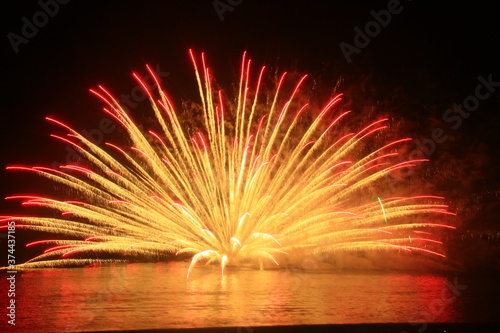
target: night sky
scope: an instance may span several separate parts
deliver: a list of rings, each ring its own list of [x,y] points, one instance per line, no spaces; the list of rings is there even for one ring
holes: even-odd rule
[[[309,73],[322,87],[318,90],[326,100],[338,79],[342,77],[347,105],[357,112],[374,107],[375,113],[394,115],[410,135],[422,141],[432,136],[434,128],[441,128],[449,139],[437,146],[430,157],[432,161],[419,175],[437,183],[438,191],[450,198],[452,206],[462,209],[470,229],[498,230],[499,157],[500,85],[500,3],[496,1],[450,1],[445,4],[431,1],[376,1],[351,3],[328,1],[252,1],[248,0],[150,1],[63,1],[55,7],[53,0],[6,2],[2,10],[2,78],[0,179],[1,185],[0,197],[21,193],[50,193],[56,189],[32,175],[5,171],[7,164],[50,165],[55,161],[64,162],[66,154],[64,145],[48,136],[61,130],[44,120],[48,115],[64,120],[76,129],[89,131],[98,128],[103,115],[100,110],[101,103],[88,93],[89,88],[102,83],[118,96],[131,93],[136,84],[131,75],[132,71],[143,72],[146,63],[164,73],[164,82],[177,106],[185,100],[197,100],[197,90],[188,53],[189,48],[205,52],[220,82],[227,85],[237,79],[241,53],[246,50],[256,63],[283,71],[288,70]],[[491,83],[480,91],[484,97],[467,118],[457,118],[458,112],[446,113],[454,104],[473,103],[480,77]],[[1,201],[0,215],[27,213],[18,204]],[[363,41],[355,35],[369,27],[371,36]],[[479,208],[473,212],[459,207],[474,203]],[[385,26],[375,23],[375,16],[381,16]],[[43,6],[51,15],[42,14]],[[141,104],[132,112],[141,112]],[[108,139],[120,139],[111,134]]]

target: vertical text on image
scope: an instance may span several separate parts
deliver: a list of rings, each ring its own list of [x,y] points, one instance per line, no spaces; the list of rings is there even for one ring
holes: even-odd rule
[[[7,224],[8,233],[7,231],[7,261],[8,269],[7,273],[8,291],[7,295],[8,297],[8,302],[7,311],[8,323],[11,325],[15,325],[16,315],[16,274],[17,272],[15,267],[16,263],[15,252],[15,248],[16,244],[15,239],[15,232],[16,228],[15,221],[9,221]]]

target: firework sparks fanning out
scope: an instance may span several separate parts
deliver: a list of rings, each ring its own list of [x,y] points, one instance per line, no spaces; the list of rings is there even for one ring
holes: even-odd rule
[[[201,98],[203,124],[194,135],[189,133],[153,71],[147,66],[148,73],[155,81],[157,90],[151,90],[137,74],[133,75],[148,96],[158,124],[158,130],[143,131],[109,92],[101,86],[91,92],[105,103],[104,111],[124,128],[133,147],[122,147],[109,143],[102,148],[68,126],[52,118],[46,119],[67,131],[67,136],[52,136],[72,145],[85,160],[85,165],[63,165],[58,168],[12,166],[7,169],[30,171],[63,185],[79,195],[81,201],[63,201],[44,197],[19,195],[7,199],[23,199],[23,205],[49,208],[57,213],[57,217],[3,216],[2,222],[13,220],[23,228],[69,236],[67,240],[55,239],[32,242],[27,246],[46,246],[44,253],[19,266],[27,268],[64,266],[113,261],[105,258],[121,255],[142,258],[191,257],[188,274],[197,262],[218,263],[223,271],[227,265],[250,264],[259,267],[284,264],[291,252],[304,255],[333,254],[345,252],[397,250],[445,257],[438,249],[440,242],[431,236],[432,228],[454,228],[432,220],[439,214],[451,214],[445,205],[435,203],[443,198],[432,196],[398,197],[386,198],[377,195],[359,204],[360,199],[387,174],[403,168],[411,167],[422,160],[395,162],[398,147],[410,138],[388,142],[361,157],[353,158],[363,143],[386,128],[387,119],[376,120],[357,132],[332,138],[349,112],[334,112],[342,96],[334,96],[314,117],[305,131],[300,124],[301,117],[311,109],[307,104],[297,106],[297,97],[306,77],[301,78],[289,96],[283,93],[286,74],[281,77],[273,95],[265,100],[260,93],[265,67],[254,78],[250,70],[252,62],[243,55],[238,94],[231,104],[222,92],[214,89],[210,69],[206,66],[204,56],[199,60],[191,53]],[[265,106],[265,116],[258,113]]]

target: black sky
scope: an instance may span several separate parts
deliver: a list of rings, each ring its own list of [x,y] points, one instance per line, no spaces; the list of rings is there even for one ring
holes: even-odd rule
[[[59,5],[57,14],[39,27],[37,33],[15,48],[9,38],[9,32],[21,36],[25,17],[30,23],[42,8],[38,1],[9,2],[2,6],[2,90],[0,142],[2,151],[0,162],[1,196],[29,191],[39,180],[21,174],[4,171],[7,164],[50,164],[55,160],[64,161],[64,146],[47,136],[57,128],[45,122],[44,117],[50,115],[66,121],[79,130],[96,128],[102,116],[99,103],[86,91],[97,84],[104,84],[118,95],[131,92],[135,83],[129,74],[134,70],[143,71],[145,62],[170,74],[165,81],[176,102],[196,98],[195,82],[187,52],[188,48],[206,52],[211,65],[222,82],[230,82],[236,78],[242,51],[247,50],[258,65],[279,66],[280,70],[297,70],[317,76],[326,84],[334,84],[340,74],[344,77],[349,100],[359,98],[361,104],[380,105],[396,113],[400,119],[407,119],[417,136],[424,138],[437,126],[444,127],[451,139],[436,149],[435,159],[466,160],[476,176],[462,189],[467,196],[488,191],[498,191],[499,149],[500,87],[455,131],[441,119],[445,110],[474,93],[479,77],[492,75],[494,81],[500,81],[500,14],[498,1],[453,1],[443,2],[408,0],[400,2],[401,12],[391,16],[391,22],[347,63],[339,46],[342,42],[353,44],[356,26],[364,29],[366,23],[373,20],[371,12],[386,9],[390,1],[341,2],[329,1],[217,1],[232,7],[221,14],[215,9],[213,0],[153,1],[74,1]],[[2,215],[20,209],[2,201],[0,205]],[[455,181],[459,188],[462,181],[458,177]],[[469,163],[471,159],[478,159],[477,163]]]

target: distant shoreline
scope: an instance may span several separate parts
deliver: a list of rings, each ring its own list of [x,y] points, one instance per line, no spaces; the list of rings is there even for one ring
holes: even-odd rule
[[[436,333],[455,333],[500,332],[500,321],[493,323],[430,323],[423,330],[424,324],[394,323],[366,324],[320,325],[273,326],[245,327],[225,327],[193,328],[181,329],[177,328],[167,329],[135,330],[126,332],[168,332],[191,333],[272,333],[299,332],[358,333],[372,332],[381,333],[411,333],[415,332]],[[112,331],[96,331],[97,333],[102,332],[114,332]]]

